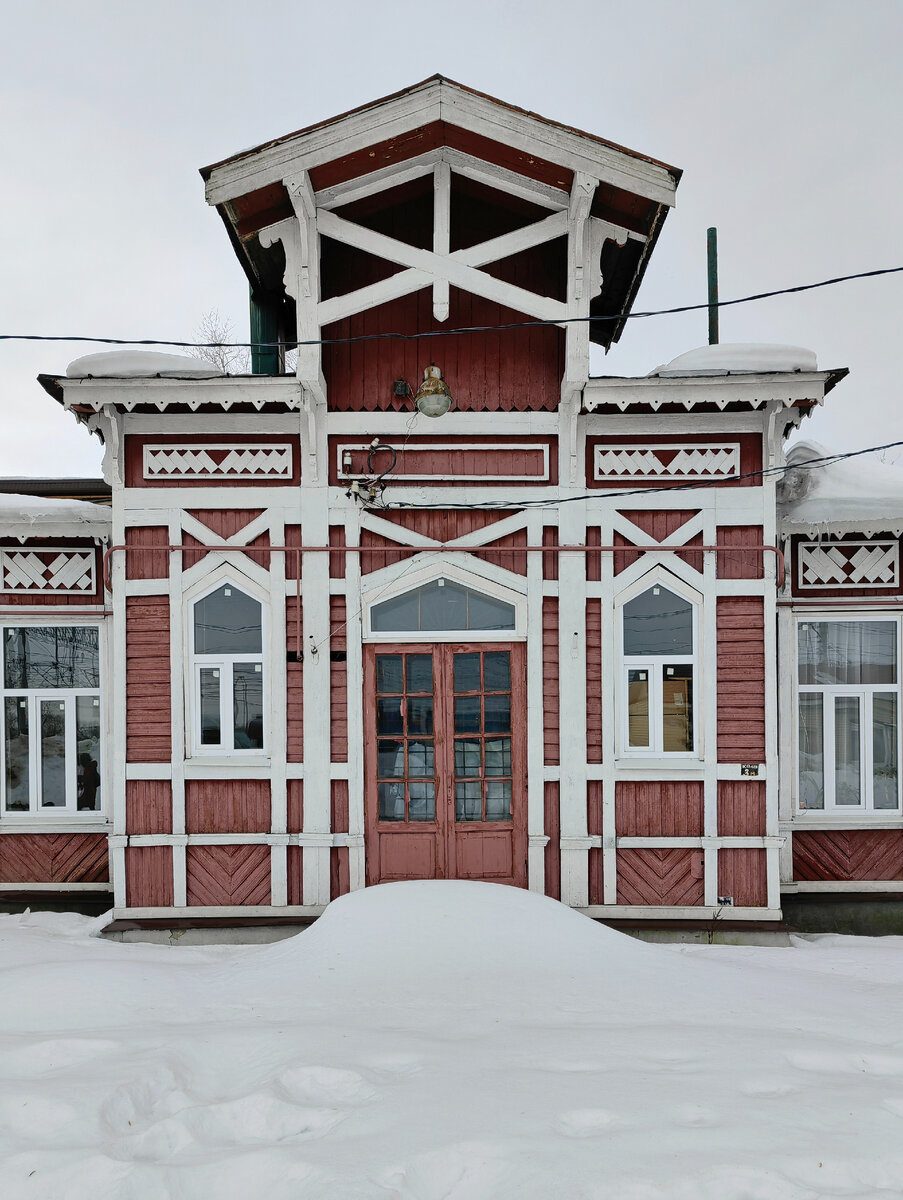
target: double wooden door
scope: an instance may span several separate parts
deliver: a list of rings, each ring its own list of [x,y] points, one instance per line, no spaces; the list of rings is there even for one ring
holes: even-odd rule
[[[365,802],[367,822],[367,880],[370,884],[404,879],[445,878],[484,880],[526,887],[527,830],[526,825],[524,647],[520,644],[436,644],[368,647],[365,659]]]

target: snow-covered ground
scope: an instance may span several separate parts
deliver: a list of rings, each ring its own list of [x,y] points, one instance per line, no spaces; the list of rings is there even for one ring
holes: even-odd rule
[[[818,938],[785,948],[670,947],[645,944],[597,925],[549,900],[509,888],[463,883],[405,883],[374,888],[337,901],[309,931],[269,946],[189,948],[106,942],[95,937],[98,921],[59,913],[0,918],[0,1197],[103,1200],[308,1200],[579,1200],[583,1198],[715,1200],[903,1196],[903,939]]]

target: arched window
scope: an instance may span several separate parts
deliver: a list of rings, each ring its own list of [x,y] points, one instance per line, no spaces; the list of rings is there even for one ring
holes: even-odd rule
[[[373,606],[370,612],[371,629],[375,632],[415,633],[420,632],[468,631],[497,632],[515,629],[515,606],[487,594],[472,590],[450,580],[441,578]]]
[[[622,698],[622,752],[626,754],[693,754],[696,748],[696,604],[659,582],[654,583],[622,605],[623,657]]]
[[[192,612],[192,636],[194,675],[194,748],[201,753],[215,752],[258,751],[264,748],[264,697],[262,604],[229,582],[225,582],[193,603]]]

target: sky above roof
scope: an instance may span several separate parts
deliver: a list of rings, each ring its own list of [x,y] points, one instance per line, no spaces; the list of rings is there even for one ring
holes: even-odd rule
[[[903,188],[903,162],[897,152],[903,83],[897,60],[903,27],[903,7],[895,0],[858,5],[832,0],[681,0],[655,0],[633,7],[607,0],[432,5],[421,2],[299,4],[294,0],[259,0],[254,10],[230,0],[123,5],[112,0],[35,0],[5,13],[0,64],[0,332],[191,339],[211,309],[231,323],[235,340],[247,338],[247,285],[218,216],[205,203],[198,167],[399,89],[436,73],[683,168],[677,207],[669,216],[634,307],[638,311],[706,300],[705,228],[718,226],[721,299],[903,263],[897,196]],[[897,412],[899,320],[903,274],[721,310],[721,341],[790,343],[815,350],[820,368],[848,366],[852,371],[805,427],[805,434],[837,450],[903,439]],[[0,342],[0,475],[85,475],[99,472],[101,448],[34,381],[92,349],[82,344]],[[610,354],[594,353],[594,374],[640,375],[707,340],[706,313],[632,320]]]

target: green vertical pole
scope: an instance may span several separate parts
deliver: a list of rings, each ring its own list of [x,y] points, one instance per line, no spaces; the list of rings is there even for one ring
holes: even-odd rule
[[[272,308],[257,301],[252,291],[250,295],[250,339],[252,343],[279,343],[279,327],[278,318]],[[276,375],[280,373],[280,355],[278,345],[255,345],[251,348],[251,370],[253,374]]]
[[[719,340],[718,285],[717,248],[717,230],[714,226],[707,229],[707,265],[708,287],[708,340],[710,345],[718,344]]]

